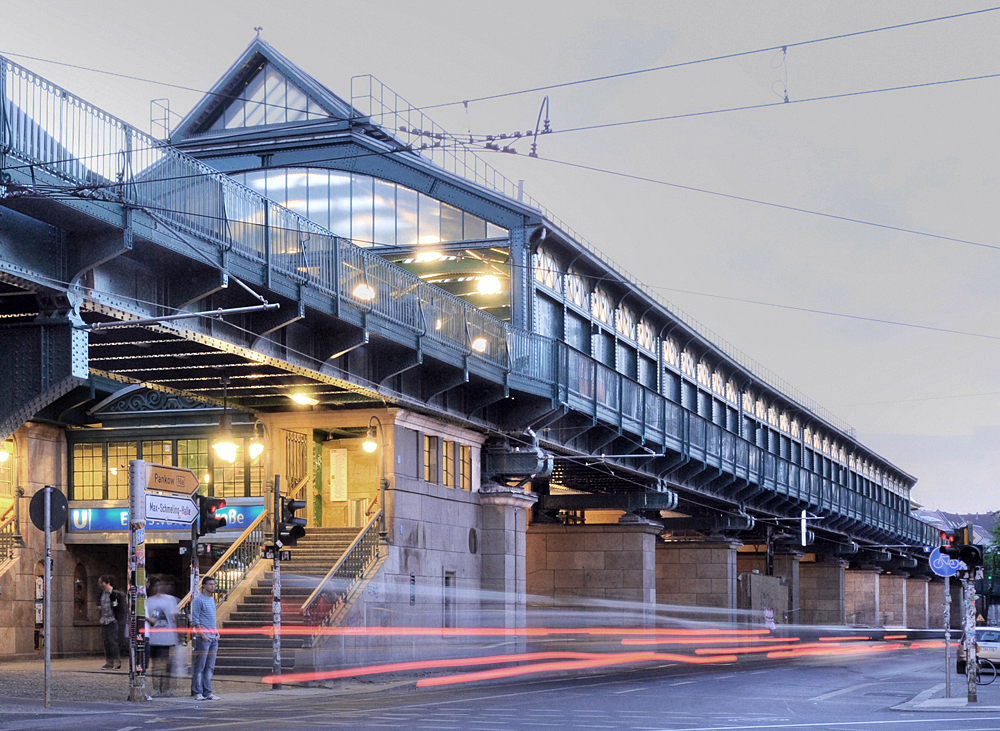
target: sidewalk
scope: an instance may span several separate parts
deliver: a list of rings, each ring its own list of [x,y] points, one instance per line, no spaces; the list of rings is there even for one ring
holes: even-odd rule
[[[89,657],[51,660],[51,710],[57,712],[86,712],[86,707],[94,704],[93,712],[106,712],[106,704],[127,703],[129,684],[127,667],[116,671],[101,669],[104,657]],[[198,705],[233,702],[247,704],[266,701],[279,695],[321,693],[329,695],[339,693],[350,694],[371,692],[402,685],[413,685],[413,679],[393,682],[365,681],[343,681],[331,687],[318,688],[285,683],[282,691],[274,691],[257,678],[214,675],[213,692],[221,697],[221,701],[196,701],[190,694],[190,677],[174,678],[170,697],[153,697],[151,704]],[[0,662],[0,713],[37,712],[42,710],[44,697],[44,662],[40,659],[21,662]],[[147,690],[152,686],[147,677]]]
[[[945,698],[945,683],[941,683],[925,690],[910,700],[891,709],[896,711],[941,712],[963,712],[967,713],[1000,712],[1000,679],[990,685],[977,687],[977,703],[967,703],[967,683],[965,675],[953,675],[951,682],[951,698]]]

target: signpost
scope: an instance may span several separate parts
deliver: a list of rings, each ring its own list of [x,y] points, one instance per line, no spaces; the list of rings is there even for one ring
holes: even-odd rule
[[[54,526],[57,529],[65,524],[68,514],[68,503],[64,494],[50,486],[46,486],[35,493],[29,504],[29,516],[36,528],[44,531],[44,580],[43,615],[44,637],[44,707],[49,709],[51,698],[51,642],[53,634],[51,618],[51,596],[52,562],[51,535]]]
[[[952,558],[941,552],[940,547],[935,547],[929,555],[929,564],[933,572],[938,575],[944,577],[945,582],[944,589],[944,614],[945,648],[946,697],[951,698],[950,666],[951,625],[951,605],[950,578],[956,575],[960,569],[964,568],[964,564],[960,561]]]
[[[129,464],[129,548],[130,642],[129,701],[148,701],[145,686],[145,674],[148,661],[147,639],[144,635],[146,584],[145,557],[145,538],[147,519],[160,523],[191,525],[197,519],[199,511],[192,496],[198,489],[199,481],[191,470],[147,463],[142,460],[131,460]],[[194,549],[191,562],[197,561]]]

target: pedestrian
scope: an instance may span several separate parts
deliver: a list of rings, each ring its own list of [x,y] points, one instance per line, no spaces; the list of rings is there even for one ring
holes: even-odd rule
[[[102,592],[100,601],[101,613],[100,617],[101,633],[106,661],[102,669],[121,669],[120,642],[121,625],[125,624],[127,617],[127,608],[124,594],[113,587],[113,578],[109,575],[103,575],[98,579],[98,584]]]
[[[152,680],[152,690],[162,696],[169,695],[171,690],[171,653],[178,640],[176,620],[178,601],[172,594],[173,584],[170,579],[160,576],[154,576],[150,584],[151,595],[146,599],[146,618],[145,629],[148,640],[149,656],[149,673]]]
[[[217,700],[221,698],[212,692],[211,682],[217,654],[219,633],[216,624],[216,604],[213,596],[216,585],[215,579],[209,576],[202,580],[200,593],[193,599],[191,611],[191,623],[194,636],[194,653],[192,665],[192,681],[191,692],[197,700]]]

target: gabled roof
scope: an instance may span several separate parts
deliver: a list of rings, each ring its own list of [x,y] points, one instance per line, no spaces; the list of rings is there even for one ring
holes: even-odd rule
[[[240,97],[246,87],[262,72],[265,65],[277,71],[306,96],[311,110],[316,107],[332,121],[337,121],[362,116],[351,105],[291,62],[261,38],[255,37],[243,53],[211,89],[182,120],[171,134],[171,141],[176,143],[208,131],[230,105],[243,103]]]

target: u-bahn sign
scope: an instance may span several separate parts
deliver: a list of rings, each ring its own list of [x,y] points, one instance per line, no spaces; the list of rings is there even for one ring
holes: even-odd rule
[[[190,496],[196,492],[200,483],[194,472],[190,469],[158,465],[146,463],[146,490],[151,491],[170,493]]]

